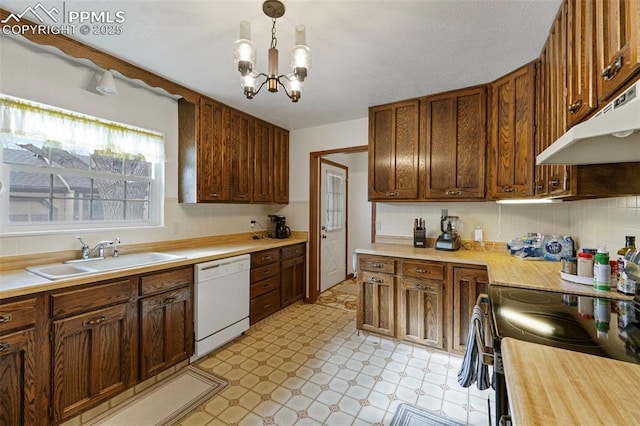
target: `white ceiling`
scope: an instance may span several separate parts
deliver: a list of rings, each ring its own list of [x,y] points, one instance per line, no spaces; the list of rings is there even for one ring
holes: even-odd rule
[[[294,104],[281,92],[274,94],[264,90],[252,100],[247,100],[242,93],[238,73],[233,62],[233,45],[239,34],[239,20],[249,20],[252,25],[252,37],[258,51],[258,71],[266,71],[266,53],[270,42],[271,20],[262,13],[262,0],[211,1],[133,1],[65,1],[65,10],[124,10],[126,15],[122,35],[74,35],[81,41],[260,118],[291,130],[365,117],[370,106],[489,82],[534,59],[539,55],[562,0],[459,0],[385,1],[285,0],[286,15],[277,20],[278,47],[280,51],[280,74],[288,73],[288,54],[293,42],[295,24],[305,24],[307,29],[307,43],[312,51],[312,65],[299,103]],[[11,0],[0,2],[1,7],[13,12],[20,12],[35,1]],[[42,1],[45,6],[63,3]]]

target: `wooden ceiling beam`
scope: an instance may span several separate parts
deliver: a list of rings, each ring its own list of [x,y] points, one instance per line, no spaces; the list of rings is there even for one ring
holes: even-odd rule
[[[63,35],[41,33],[25,32],[20,35],[32,42],[40,45],[53,46],[71,57],[89,60],[99,67],[106,70],[115,70],[127,78],[141,80],[150,86],[163,89],[171,94],[180,96],[190,102],[195,103],[200,95],[195,91],[121,59]],[[11,13],[0,7],[0,21],[7,19]],[[21,17],[19,25],[39,25]],[[10,27],[14,25],[8,23],[0,25],[0,34],[4,27]]]

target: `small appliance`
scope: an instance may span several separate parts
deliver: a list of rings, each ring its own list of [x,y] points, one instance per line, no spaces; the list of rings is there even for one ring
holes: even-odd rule
[[[440,228],[442,233],[437,239],[435,245],[436,250],[454,251],[459,249],[461,245],[461,241],[457,232],[458,222],[458,216],[448,216],[448,209],[441,209],[441,215]]]
[[[282,239],[287,238],[291,236],[291,232],[290,228],[286,224],[286,217],[281,215],[268,215],[269,219],[268,225],[267,234],[269,238],[275,238]]]

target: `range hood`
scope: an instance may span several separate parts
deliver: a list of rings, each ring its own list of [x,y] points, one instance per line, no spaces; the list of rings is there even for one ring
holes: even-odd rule
[[[640,162],[640,79],[590,119],[571,128],[561,137],[536,157],[536,164],[561,164],[576,165],[633,162]]]

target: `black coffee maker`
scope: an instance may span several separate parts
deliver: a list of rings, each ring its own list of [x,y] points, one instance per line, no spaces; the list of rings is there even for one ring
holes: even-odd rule
[[[291,233],[290,228],[286,224],[286,217],[281,215],[268,215],[269,219],[268,225],[267,234],[269,238],[275,238],[282,239],[290,237]]]

